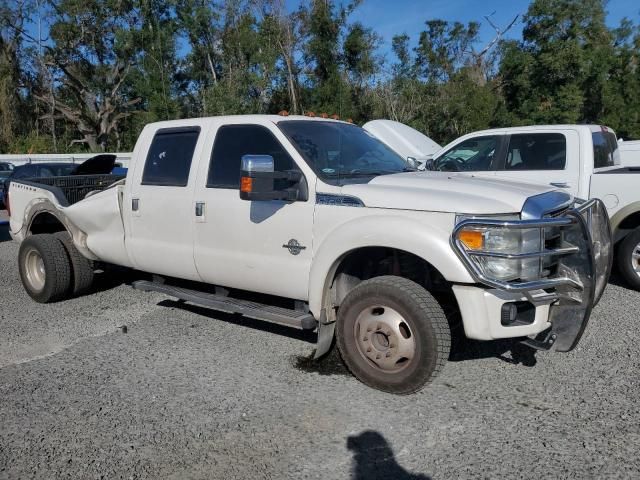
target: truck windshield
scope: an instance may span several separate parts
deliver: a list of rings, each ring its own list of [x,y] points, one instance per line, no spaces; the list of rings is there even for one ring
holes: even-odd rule
[[[594,152],[594,168],[610,167],[615,165],[616,161],[619,157],[618,145],[615,134],[609,131],[598,131],[596,132],[592,132],[592,137]]]
[[[319,177],[332,183],[346,179],[362,178],[369,179],[376,176],[414,170],[397,154],[380,141],[361,128],[354,125],[335,122],[287,120],[279,122],[278,126],[290,140],[298,151]]]

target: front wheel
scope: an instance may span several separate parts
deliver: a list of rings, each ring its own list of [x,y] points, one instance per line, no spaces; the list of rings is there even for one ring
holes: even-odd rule
[[[622,240],[618,248],[616,253],[618,268],[627,283],[635,290],[640,290],[640,229],[639,227]]]
[[[338,349],[349,370],[362,382],[374,388],[394,394],[409,394],[420,390],[441,371],[448,357],[451,343],[449,325],[442,309],[432,295],[415,282],[397,276],[381,276],[362,282],[349,292],[339,309],[336,331]]]

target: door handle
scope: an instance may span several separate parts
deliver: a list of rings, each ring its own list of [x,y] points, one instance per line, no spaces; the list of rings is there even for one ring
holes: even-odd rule
[[[195,205],[195,216],[198,217],[202,217],[204,216],[205,204],[204,202],[196,202]]]
[[[550,185],[555,187],[562,188],[570,188],[570,185],[566,182],[550,182]]]
[[[132,211],[137,212],[139,209],[139,199],[137,198],[132,198]]]

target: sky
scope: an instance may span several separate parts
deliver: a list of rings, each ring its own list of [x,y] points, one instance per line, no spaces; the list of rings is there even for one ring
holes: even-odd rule
[[[482,16],[495,13],[491,18],[498,27],[505,28],[518,13],[521,17],[528,8],[529,0],[482,0],[478,1],[460,0],[364,0],[351,16],[350,21],[360,21],[366,26],[373,28],[383,40],[379,53],[391,58],[391,40],[394,35],[406,33],[411,37],[411,45],[415,46],[419,34],[424,28],[425,20],[436,18],[466,23],[470,21],[481,22],[480,38],[486,44],[495,36],[495,32]],[[608,26],[617,26],[622,18],[626,16],[636,24],[640,24],[640,0],[610,0],[607,7],[608,13],[607,20]],[[522,22],[517,22],[506,37],[520,38],[522,30]],[[300,0],[287,0],[287,6],[293,10]]]
[[[517,14],[520,18],[505,37],[510,38],[521,38],[522,28],[521,18],[528,8],[529,0],[377,0],[362,0],[361,4],[349,18],[349,22],[361,22],[364,26],[373,28],[382,40],[378,53],[392,62],[391,40],[394,35],[405,33],[410,36],[410,46],[415,48],[420,33],[425,27],[425,21],[429,19],[440,19],[465,23],[476,21],[481,23],[480,38],[483,45],[491,41],[495,37],[495,32],[482,16],[490,15],[493,22],[500,28],[505,28]],[[640,0],[609,0],[607,8],[607,25],[617,27],[621,19],[628,16],[636,25],[640,25]],[[287,8],[292,11],[296,9],[302,0],[285,0]],[[37,28],[35,23],[29,23],[26,29],[32,36],[37,37]],[[187,51],[187,46],[179,41],[178,52],[184,55]],[[46,26],[44,26],[43,36],[47,37]],[[345,5],[350,0],[341,0]]]

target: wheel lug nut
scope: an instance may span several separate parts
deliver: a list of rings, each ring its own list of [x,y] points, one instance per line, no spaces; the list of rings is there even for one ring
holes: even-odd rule
[[[389,348],[395,348],[395,344],[392,344],[392,342],[389,346]]]
[[[370,328],[369,326],[367,329],[367,332],[371,332],[372,330],[371,326]]]
[[[363,341],[368,341],[368,337],[366,335],[363,339]]]
[[[381,357],[380,353],[379,355],[378,353],[376,356],[376,359],[380,359]]]
[[[370,351],[372,350],[370,346],[369,349],[368,347],[366,351],[368,352],[366,353],[372,352]]]
[[[387,352],[386,355],[387,358],[391,357],[391,352]]]

